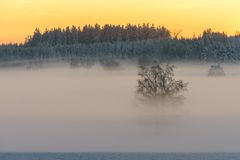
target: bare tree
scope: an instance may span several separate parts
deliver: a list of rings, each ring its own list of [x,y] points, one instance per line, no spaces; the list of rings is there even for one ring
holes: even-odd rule
[[[168,64],[164,66],[162,65],[156,65],[149,67],[140,67],[140,69],[139,74],[140,78],[138,81],[138,86],[137,93],[143,96],[144,97],[151,99],[156,99],[175,98],[180,97],[179,93],[182,91],[186,90],[187,88],[188,83],[185,83],[181,80],[176,80],[172,77],[174,77],[174,66],[172,65],[168,65]]]

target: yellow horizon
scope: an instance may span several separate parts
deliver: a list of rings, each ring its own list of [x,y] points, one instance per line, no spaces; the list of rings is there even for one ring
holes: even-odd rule
[[[240,15],[240,0],[184,0],[105,0],[0,0],[0,14],[1,18],[0,23],[0,43],[18,43],[23,42],[27,36],[32,34],[35,28],[39,28],[43,31],[45,28],[64,27],[73,25],[78,26],[82,26],[86,24],[122,24],[124,25],[129,23],[134,24],[151,23],[149,24],[161,25],[165,26],[173,32],[181,30],[183,36],[188,37],[195,35],[199,35],[204,29],[211,28],[216,31],[225,32],[228,34],[232,35],[240,29],[240,22],[238,19],[237,15]]]

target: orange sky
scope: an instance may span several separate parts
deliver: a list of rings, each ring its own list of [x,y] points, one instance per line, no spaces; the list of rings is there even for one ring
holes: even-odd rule
[[[32,33],[37,26],[42,30],[53,27],[64,27],[68,25],[79,25],[99,23],[100,24],[110,23],[114,24],[139,23],[147,22],[165,26],[174,31],[182,30],[182,34],[185,36],[192,36],[194,32],[197,35],[207,28],[211,28],[217,31],[224,31],[230,34],[234,34],[236,30],[240,30],[240,22],[239,18],[240,12],[240,0],[0,0],[0,43],[17,42],[23,42],[26,36]]]

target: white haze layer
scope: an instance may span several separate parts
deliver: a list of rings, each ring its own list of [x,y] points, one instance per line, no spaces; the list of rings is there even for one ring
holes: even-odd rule
[[[207,73],[209,68],[209,64],[176,64],[176,79],[181,79],[189,83],[188,92],[183,93],[186,98],[183,103],[175,104],[168,103],[164,105],[153,106],[139,100],[135,93],[138,79],[136,67],[127,65],[116,71],[106,70],[99,67],[95,67],[91,69],[71,69],[66,66],[48,67],[38,70],[10,69],[0,69],[0,151],[5,152],[80,152],[88,151],[129,152],[139,151],[150,152],[215,152],[219,151],[232,152],[236,152],[240,151],[240,143],[239,139],[240,131],[240,66],[236,65],[223,65],[228,77],[207,77]]]

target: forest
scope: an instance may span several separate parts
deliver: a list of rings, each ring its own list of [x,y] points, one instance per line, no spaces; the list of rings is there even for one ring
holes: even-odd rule
[[[27,37],[24,43],[20,44],[4,44],[0,45],[0,62],[23,60],[42,60],[57,59],[70,60],[76,58],[99,59],[109,58],[112,59],[144,60],[153,59],[159,61],[179,61],[183,60],[205,62],[238,62],[240,59],[240,38],[239,33],[233,36],[229,36],[223,32],[217,32],[207,29],[200,35],[198,37],[186,38],[179,36],[179,33],[174,33],[165,27],[147,24],[137,25],[127,24],[129,25],[110,25],[108,24],[101,26],[97,24],[95,25],[86,25],[82,27],[71,26],[73,27],[47,29],[42,32],[37,28],[32,35]]]

